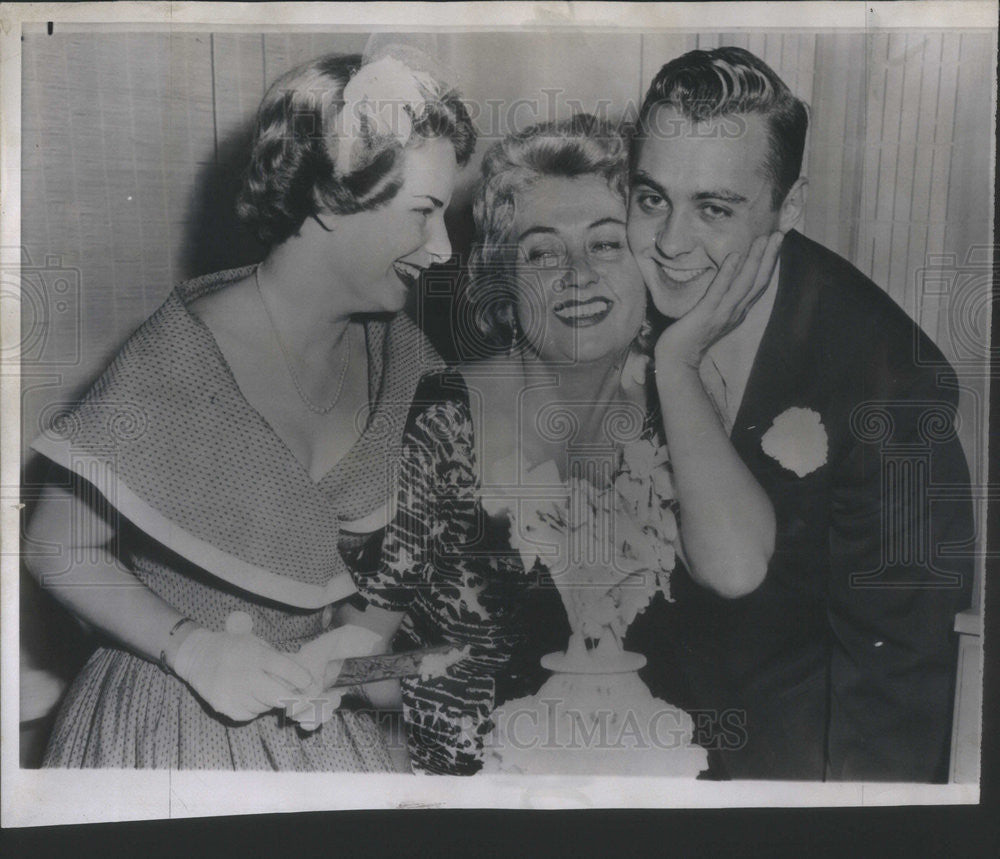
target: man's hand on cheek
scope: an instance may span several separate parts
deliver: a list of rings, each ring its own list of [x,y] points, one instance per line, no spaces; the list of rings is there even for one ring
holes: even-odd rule
[[[778,231],[755,239],[745,255],[733,253],[726,257],[704,295],[690,311],[667,327],[656,344],[654,357],[657,373],[685,367],[697,370],[705,353],[715,342],[738,326],[744,319],[749,309],[765,290],[773,273],[784,233]]]

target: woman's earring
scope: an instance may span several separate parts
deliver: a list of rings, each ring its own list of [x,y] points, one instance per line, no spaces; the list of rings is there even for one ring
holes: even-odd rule
[[[520,333],[516,315],[511,320],[511,340],[508,352],[508,357],[514,356],[517,350],[520,339]]]
[[[636,344],[641,352],[651,354],[655,345],[655,340],[653,326],[647,315],[642,322],[636,338]]]
[[[317,214],[312,214],[311,216],[323,230],[329,233],[333,231],[332,228],[328,227],[320,218]]]

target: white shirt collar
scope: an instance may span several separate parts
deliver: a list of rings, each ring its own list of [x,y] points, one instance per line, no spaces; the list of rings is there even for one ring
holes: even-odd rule
[[[716,402],[716,407],[728,417],[729,426],[735,423],[756,355],[772,312],[777,292],[780,270],[780,261],[775,267],[765,291],[751,307],[742,323],[711,346],[702,359],[702,368],[708,362],[714,364],[725,385],[725,403]]]

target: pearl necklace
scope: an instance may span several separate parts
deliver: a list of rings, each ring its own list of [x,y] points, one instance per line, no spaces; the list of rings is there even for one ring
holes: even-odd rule
[[[276,341],[282,354],[288,373],[292,380],[295,389],[302,403],[313,413],[323,415],[328,414],[338,403],[342,393],[351,358],[351,326],[349,321],[345,336],[347,353],[342,366],[335,395],[328,405],[320,405],[315,403],[304,390],[300,383],[290,356],[284,345],[273,317],[264,296],[259,279],[259,266],[254,273],[256,288]]]

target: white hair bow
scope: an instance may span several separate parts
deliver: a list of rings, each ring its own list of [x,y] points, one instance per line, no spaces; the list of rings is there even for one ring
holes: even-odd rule
[[[412,134],[413,121],[422,115],[429,96],[435,89],[434,80],[429,75],[415,71],[395,57],[387,56],[362,66],[343,91],[344,106],[338,119],[338,148],[334,167],[338,176],[344,176],[357,169],[391,138],[404,147]]]

